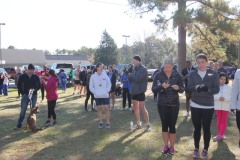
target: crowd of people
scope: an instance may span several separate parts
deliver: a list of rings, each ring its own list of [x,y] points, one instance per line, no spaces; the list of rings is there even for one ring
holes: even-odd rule
[[[186,67],[180,72],[173,63],[171,59],[166,59],[163,65],[158,67],[153,76],[152,90],[154,94],[154,98],[157,102],[158,113],[162,124],[162,135],[164,142],[162,153],[165,154],[174,155],[175,151],[174,147],[176,136],[176,123],[178,118],[180,105],[179,93],[185,92],[186,98],[186,117],[191,116],[194,129],[193,137],[194,141],[193,158],[207,158],[211,138],[215,141],[220,141],[226,139],[226,135],[228,116],[230,111],[236,115],[236,121],[240,134],[240,102],[239,98],[240,86],[240,70],[231,69],[235,76],[227,74],[227,70],[223,66],[223,62],[220,60],[216,62],[209,61],[205,54],[199,54],[196,58],[196,67],[189,61],[186,62]],[[75,70],[72,68],[70,72],[69,79],[63,68],[57,75],[54,70],[49,70],[44,65],[44,70],[40,72],[35,70],[34,65],[30,64],[25,72],[20,69],[18,71],[15,82],[18,88],[18,97],[21,97],[21,110],[17,124],[16,129],[21,128],[24,119],[28,104],[34,107],[36,106],[38,90],[41,90],[42,100],[44,100],[45,90],[48,108],[48,113],[47,120],[45,124],[46,127],[57,124],[55,108],[57,103],[58,96],[57,89],[60,85],[64,94],[66,91],[66,85],[69,81],[74,81],[73,94],[79,94],[79,97],[85,97],[84,109],[88,113],[88,102],[91,96],[91,111],[97,111],[98,119],[98,128],[111,128],[110,111],[115,109],[115,96],[122,95],[122,110],[126,110],[126,104],[128,104],[128,110],[133,111],[135,116],[136,122],[135,129],[142,128],[141,112],[145,121],[146,129],[152,131],[152,125],[150,124],[149,115],[145,105],[147,87],[148,81],[147,75],[148,75],[146,67],[142,64],[141,57],[137,55],[132,58],[132,64],[124,68],[120,78],[121,85],[117,82],[119,74],[115,65],[111,65],[107,68],[100,62],[89,68],[84,67],[82,70],[79,64]],[[214,116],[214,111],[216,115],[218,135],[211,137],[211,123]],[[1,85],[6,79],[4,74],[0,74],[0,94],[8,95],[4,89],[4,85]],[[203,136],[204,146],[200,155],[200,143],[202,128],[203,130]],[[229,84],[229,76],[234,77],[232,88]],[[103,120],[103,112],[104,110],[106,123]],[[239,148],[240,146],[240,136],[239,138]],[[95,100],[96,108],[94,105]]]

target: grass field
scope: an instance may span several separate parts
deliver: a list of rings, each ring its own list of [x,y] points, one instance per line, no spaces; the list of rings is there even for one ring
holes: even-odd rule
[[[111,112],[111,129],[105,129],[99,130],[97,127],[98,124],[96,112],[85,112],[83,103],[85,98],[80,98],[76,95],[72,95],[72,88],[68,88],[67,92],[64,94],[59,91],[59,98],[56,109],[57,115],[57,126],[46,128],[40,132],[34,133],[27,131],[24,127],[18,131],[13,130],[16,124],[20,110],[20,100],[16,100],[16,89],[11,88],[8,97],[2,96],[0,98],[0,160],[13,160],[17,159],[22,160],[59,160],[63,159],[76,160],[153,160],[162,159],[185,160],[192,159],[192,153],[194,148],[192,135],[193,133],[193,126],[190,118],[182,117],[185,113],[184,106],[184,96],[181,96],[181,107],[177,124],[176,154],[173,156],[163,157],[161,151],[163,144],[163,140],[161,136],[161,125],[157,109],[157,104],[153,100],[151,92],[147,92],[147,98],[146,105],[149,112],[151,122],[153,126],[153,131],[147,133],[144,128],[133,132],[130,131],[130,120],[135,121],[134,114],[128,111],[115,110]],[[238,132],[234,116],[230,116],[228,126],[227,135],[227,140],[219,143],[211,141],[209,151],[209,159],[218,160],[231,160],[240,159],[240,150],[238,147]],[[43,127],[47,117],[46,99],[43,103],[39,103],[41,112],[37,114],[37,124]],[[216,118],[212,123],[212,135],[217,134],[216,125]],[[117,98],[116,108],[121,108],[121,99]],[[203,143],[201,139],[201,150],[203,147]],[[39,97],[38,102],[41,101]],[[29,108],[27,114],[29,113]]]

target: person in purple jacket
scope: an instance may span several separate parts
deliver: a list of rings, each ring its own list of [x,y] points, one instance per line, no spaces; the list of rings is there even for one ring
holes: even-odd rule
[[[56,105],[56,102],[58,98],[57,88],[59,79],[58,80],[58,76],[56,75],[54,70],[50,70],[49,73],[50,76],[46,82],[43,78],[43,83],[42,83],[45,89],[47,94],[46,95],[48,107],[48,119],[45,124],[46,127],[55,125],[56,123],[57,125],[55,109]],[[53,120],[51,123],[51,118],[53,118]]]

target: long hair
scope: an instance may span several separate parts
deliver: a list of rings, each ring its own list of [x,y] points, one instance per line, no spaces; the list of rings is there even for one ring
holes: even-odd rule
[[[58,80],[59,80],[58,76],[56,75],[55,70],[51,69],[50,68],[49,73],[50,75],[54,77]]]

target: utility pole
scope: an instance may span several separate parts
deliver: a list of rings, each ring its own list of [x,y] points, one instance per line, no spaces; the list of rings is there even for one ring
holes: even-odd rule
[[[1,41],[1,25],[5,25],[5,23],[0,23],[0,63],[2,67],[3,65],[3,61],[2,54]]]
[[[127,64],[127,49],[128,51],[127,44],[127,38],[131,37],[128,35],[122,35],[122,37],[125,37],[125,43],[126,47],[125,60],[125,64]]]

